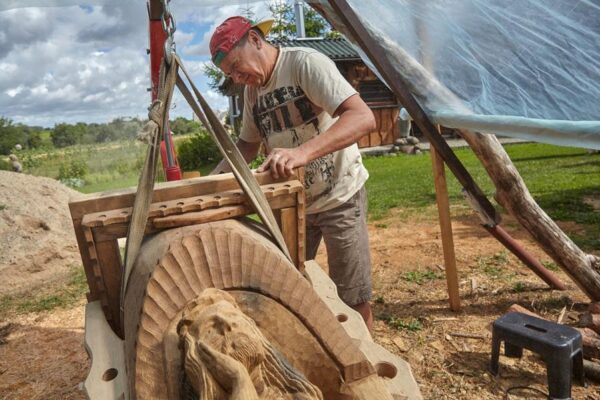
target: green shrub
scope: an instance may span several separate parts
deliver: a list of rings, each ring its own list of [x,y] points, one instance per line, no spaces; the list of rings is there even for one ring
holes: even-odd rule
[[[118,174],[122,175],[126,175],[132,172],[133,171],[135,171],[133,166],[131,164],[124,160],[115,160],[115,161],[111,163],[108,167],[109,171],[114,171],[118,172]]]
[[[21,159],[22,166],[26,169],[28,169],[37,168],[41,166],[42,162],[42,157],[36,157],[30,154],[24,154]]]
[[[12,165],[10,161],[9,160],[2,157],[0,157],[0,170],[12,171]]]
[[[266,158],[267,157],[263,154],[259,154],[256,158],[249,163],[249,167],[252,169],[258,168],[263,163]]]
[[[58,180],[67,180],[71,178],[75,178],[82,179],[89,171],[88,167],[85,161],[77,159],[73,159],[66,163],[61,164],[59,168],[59,173]]]
[[[205,132],[200,132],[187,139],[180,142],[177,148],[177,155],[180,166],[184,171],[189,171],[198,170],[202,166],[216,162],[222,158],[217,146],[210,136]]]

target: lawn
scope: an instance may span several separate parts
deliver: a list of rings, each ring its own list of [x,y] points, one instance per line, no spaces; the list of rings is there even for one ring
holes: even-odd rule
[[[587,249],[600,249],[600,212],[595,212],[592,206],[585,202],[586,197],[600,196],[600,154],[588,154],[587,150],[532,143],[507,145],[505,148],[535,199],[546,212],[555,220],[572,221],[581,225],[587,234],[574,237],[577,243]],[[367,185],[369,200],[369,216],[373,222],[384,217],[393,208],[400,208],[406,213],[417,213],[436,203],[429,152],[419,156],[400,155],[396,157],[365,157],[364,162],[370,175]],[[471,150],[465,148],[454,151],[486,194],[491,199],[494,191],[494,187],[485,170]],[[462,197],[460,184],[447,169],[449,195],[451,206],[467,209],[466,201]]]

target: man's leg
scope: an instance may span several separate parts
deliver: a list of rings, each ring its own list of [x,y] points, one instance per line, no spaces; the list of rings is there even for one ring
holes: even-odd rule
[[[369,332],[372,332],[373,324],[373,317],[371,309],[370,304],[369,302],[365,302],[363,303],[357,304],[351,307],[355,310],[360,313],[364,320]]]
[[[306,235],[306,260],[313,260],[316,256],[322,237],[321,231],[317,221],[318,216],[315,214],[308,214],[305,219]]]
[[[329,273],[337,287],[339,296],[343,301],[361,314],[367,326],[371,331],[373,320],[369,301],[371,297],[371,264],[366,216],[366,192],[364,187],[345,203],[333,209],[318,214],[318,224],[321,230],[327,249],[328,257]]]

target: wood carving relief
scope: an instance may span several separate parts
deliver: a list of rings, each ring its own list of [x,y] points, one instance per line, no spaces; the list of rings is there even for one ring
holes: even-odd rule
[[[285,399],[302,400],[322,399],[321,391],[304,377],[302,373],[293,368],[280,352],[264,336],[251,318],[244,314],[237,304],[234,298],[224,291],[210,288],[206,290],[196,299],[187,305],[178,326],[178,332],[183,349],[186,378],[200,399],[225,400]]]

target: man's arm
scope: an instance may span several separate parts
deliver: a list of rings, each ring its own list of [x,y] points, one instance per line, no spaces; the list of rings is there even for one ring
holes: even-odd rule
[[[253,160],[256,156],[260,147],[261,142],[247,142],[240,138],[236,143],[236,147],[238,148],[244,159],[248,163]],[[231,168],[225,159],[222,159],[212,172],[209,174],[218,174],[227,172],[231,172]]]
[[[333,117],[339,117],[337,121],[326,131],[295,148],[274,148],[257,171],[260,172],[270,169],[274,178],[281,176],[289,177],[295,168],[303,166],[313,160],[346,147],[356,142],[363,136],[373,131],[376,127],[375,117],[370,109],[357,93],[342,102],[335,112]]]

